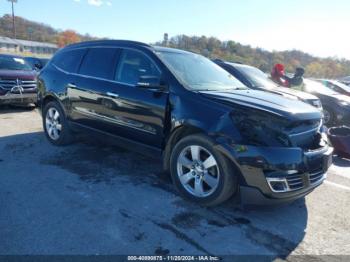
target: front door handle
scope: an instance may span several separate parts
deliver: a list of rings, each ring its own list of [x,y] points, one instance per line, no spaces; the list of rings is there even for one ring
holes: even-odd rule
[[[114,98],[119,98],[119,95],[111,92],[107,92],[107,96]]]
[[[74,84],[72,83],[70,83],[66,86],[69,88],[76,88],[78,87]]]

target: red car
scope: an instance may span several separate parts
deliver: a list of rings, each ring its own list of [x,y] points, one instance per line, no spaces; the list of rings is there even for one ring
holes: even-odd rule
[[[0,55],[0,104],[28,104],[37,103],[37,90],[36,81],[37,73],[31,67],[22,57],[9,55]]]

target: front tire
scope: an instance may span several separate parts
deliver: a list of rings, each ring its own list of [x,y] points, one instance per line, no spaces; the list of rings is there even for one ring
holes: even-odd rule
[[[332,110],[328,108],[324,108],[323,110],[324,116],[324,123],[327,127],[331,128],[330,127],[334,126],[335,122],[336,122],[335,119],[335,115]]]
[[[214,148],[214,143],[207,137],[203,135],[191,135],[181,140],[175,145],[170,158],[170,169],[173,182],[176,188],[181,195],[187,199],[205,206],[212,206],[220,204],[230,198],[233,194],[237,192],[238,183],[236,170],[223,155]]]
[[[53,145],[61,146],[70,144],[73,140],[73,136],[71,131],[67,120],[63,110],[58,102],[52,101],[45,105],[43,112],[43,125],[46,137]]]

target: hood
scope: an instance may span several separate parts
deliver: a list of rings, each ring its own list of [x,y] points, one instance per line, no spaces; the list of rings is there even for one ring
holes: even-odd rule
[[[317,119],[321,119],[322,116],[319,110],[303,102],[296,100],[285,98],[285,97],[267,92],[255,90],[232,90],[228,91],[207,91],[199,92],[203,95],[211,99],[214,99],[224,104],[232,106],[236,106],[238,105],[268,112],[282,117],[287,118],[293,121]]]
[[[16,78],[23,80],[35,80],[36,76],[37,76],[37,72],[33,70],[34,71],[16,70],[0,70],[0,80],[3,79],[18,79]]]
[[[310,101],[319,100],[316,96],[308,93],[296,90],[289,88],[281,87],[277,87],[271,90],[273,91],[277,91],[278,93],[285,94],[297,97],[298,99],[306,101]]]

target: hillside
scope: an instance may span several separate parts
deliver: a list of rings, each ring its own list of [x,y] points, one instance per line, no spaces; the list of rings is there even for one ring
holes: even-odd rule
[[[55,29],[48,25],[41,23],[31,21],[21,17],[15,16],[16,26],[16,30],[18,40],[19,39],[35,41],[44,42],[56,43],[62,46],[71,42],[80,41],[85,41],[97,39],[89,35],[82,35],[75,32],[71,30],[63,31]],[[12,20],[12,16],[6,14],[0,18],[0,36],[13,37]]]
[[[202,37],[194,36],[179,35],[171,38],[167,41],[159,42],[156,44],[200,53],[212,59],[217,58],[234,62],[240,62],[258,67],[266,72],[270,71],[274,64],[281,63],[285,65],[288,72],[294,72],[295,68],[300,66],[306,69],[306,75],[311,77],[330,78],[337,78],[350,75],[350,60],[331,58],[318,58],[297,50],[278,52],[271,52],[258,48],[253,48],[248,45],[243,45],[237,42],[231,41],[220,41],[219,39],[212,37],[200,36]]]
[[[196,52],[211,58],[219,58],[230,61],[240,62],[256,66],[268,73],[274,64],[281,63],[285,65],[288,72],[294,72],[295,67],[300,66],[305,67],[307,76],[325,78],[336,78],[350,75],[350,60],[331,58],[318,58],[297,50],[278,52],[270,52],[260,48],[253,48],[248,45],[243,45],[234,41],[221,41],[215,37],[178,35],[173,37],[168,40],[156,43],[155,44],[168,46]],[[17,38],[27,40],[56,43],[61,47],[71,43],[96,39],[89,35],[82,35],[70,30],[62,31],[45,24],[31,21],[21,17],[16,17]],[[12,37],[12,17],[9,15],[4,15],[0,20],[0,36]]]

